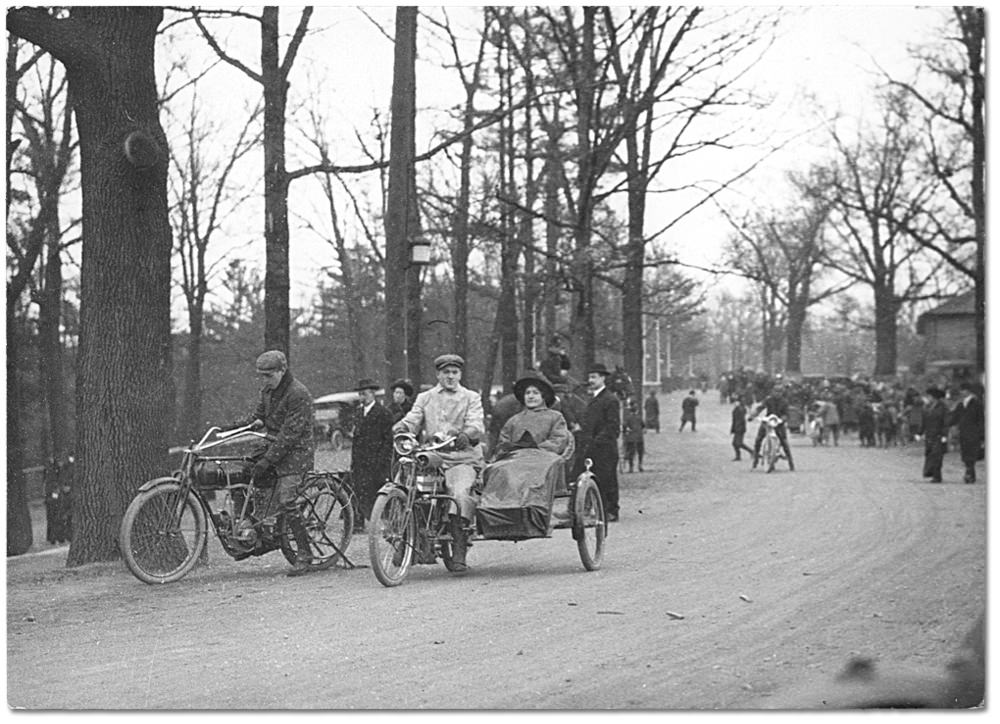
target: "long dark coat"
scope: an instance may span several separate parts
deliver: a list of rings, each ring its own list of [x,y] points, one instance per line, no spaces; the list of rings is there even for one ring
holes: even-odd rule
[[[941,400],[935,400],[924,411],[925,458],[923,472],[924,476],[939,480],[941,476],[942,461],[946,450],[946,444],[943,439],[946,435],[948,424],[948,409]]]
[[[367,415],[363,414],[363,409],[359,407],[356,413],[354,434],[352,442],[351,469],[351,480],[359,501],[361,511],[367,520],[370,517],[376,494],[389,477],[393,451],[393,441],[392,428],[394,422],[392,413],[376,401]]]
[[[963,462],[974,462],[979,458],[985,436],[985,429],[984,408],[978,397],[972,396],[966,404],[959,402],[952,412],[951,424],[958,426],[960,454]]]
[[[590,399],[580,421],[581,428],[577,435],[577,454],[572,477],[577,478],[584,468],[584,460],[589,457],[593,462],[592,470],[603,497],[607,515],[618,515],[618,489],[617,468],[619,456],[618,445],[621,424],[619,399],[606,388]]]

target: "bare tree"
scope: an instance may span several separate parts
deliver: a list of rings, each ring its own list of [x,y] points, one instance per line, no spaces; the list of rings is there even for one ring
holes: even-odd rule
[[[231,181],[238,164],[260,141],[260,133],[254,130],[260,115],[259,107],[248,113],[234,140],[221,140],[225,132],[206,123],[200,112],[202,101],[196,89],[190,95],[186,115],[182,118],[183,141],[172,156],[171,215],[175,241],[175,253],[180,265],[180,285],[187,309],[189,334],[184,365],[182,405],[177,430],[186,437],[196,435],[204,426],[202,411],[202,351],[204,339],[205,304],[213,269],[207,258],[210,245],[222,229],[225,218],[235,212],[247,198],[246,192],[234,194]],[[224,156],[215,157],[214,149],[226,149]]]
[[[942,185],[947,203],[932,211],[932,223],[928,229],[913,231],[916,242],[941,257],[947,264],[972,280],[975,290],[977,367],[980,372],[985,371],[985,267],[986,211],[985,173],[986,162],[985,111],[986,87],[984,69],[985,43],[985,8],[958,5],[952,9],[952,20],[958,33],[945,32],[941,48],[920,48],[914,54],[924,68],[931,73],[932,82],[926,85],[889,78],[889,82],[913,97],[926,114],[923,125],[926,142],[927,171]],[[967,250],[970,245],[975,250],[970,254]]]
[[[202,11],[194,10],[194,18],[206,40],[219,57],[262,86],[264,117],[263,141],[264,147],[264,224],[266,269],[265,274],[265,323],[264,346],[268,349],[279,349],[289,354],[290,324],[289,294],[290,284],[288,205],[289,183],[292,177],[286,170],[285,139],[286,111],[290,72],[306,33],[313,10],[311,6],[304,7],[282,59],[279,44],[279,6],[264,6],[259,16],[240,11],[217,11],[212,14],[252,19],[260,25],[260,70],[255,70],[226,52],[204,24]]]
[[[890,93],[881,100],[882,114],[869,130],[861,129],[855,139],[849,139],[834,126],[829,133],[838,157],[829,173],[826,199],[830,204],[834,237],[826,255],[827,262],[850,279],[871,289],[873,294],[876,347],[875,376],[895,376],[897,369],[897,319],[902,304],[922,299],[928,284],[941,271],[941,263],[928,258],[914,238],[926,234],[932,222],[927,213],[928,201],[935,194],[937,181],[918,173],[919,142],[912,130],[910,110],[905,98],[899,93]]]

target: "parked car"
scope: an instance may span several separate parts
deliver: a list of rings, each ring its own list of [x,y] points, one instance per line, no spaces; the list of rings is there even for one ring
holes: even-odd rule
[[[339,450],[349,444],[353,436],[354,416],[361,395],[356,391],[347,391],[328,394],[314,399],[315,429],[315,436],[330,443],[334,450]],[[376,398],[381,402],[384,396],[384,389],[379,389],[376,393]]]

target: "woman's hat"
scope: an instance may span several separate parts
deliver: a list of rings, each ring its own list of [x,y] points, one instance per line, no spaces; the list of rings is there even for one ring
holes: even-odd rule
[[[360,391],[364,389],[372,389],[377,390],[380,386],[376,381],[370,378],[361,378],[355,387],[355,391]]]
[[[525,391],[528,386],[533,386],[539,389],[542,395],[543,400],[547,407],[551,407],[555,402],[555,392],[552,386],[544,376],[533,370],[528,370],[514,383],[513,392],[518,401],[523,405]]]
[[[407,397],[411,397],[414,391],[413,387],[407,380],[403,379],[398,379],[391,384],[390,389],[394,389],[398,388],[402,389]]]

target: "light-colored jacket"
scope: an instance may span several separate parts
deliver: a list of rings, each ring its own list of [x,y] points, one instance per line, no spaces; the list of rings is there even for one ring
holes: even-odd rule
[[[443,453],[442,457],[448,466],[465,463],[481,465],[484,458],[482,442],[485,435],[484,413],[480,394],[459,385],[454,392],[447,391],[439,384],[417,395],[410,411],[394,426],[394,430],[406,430],[419,436],[422,442],[430,441],[435,435],[446,436],[464,432],[475,444],[464,450]]]

